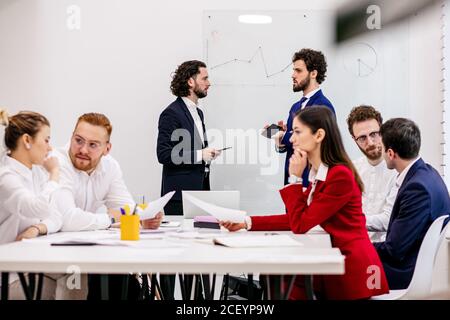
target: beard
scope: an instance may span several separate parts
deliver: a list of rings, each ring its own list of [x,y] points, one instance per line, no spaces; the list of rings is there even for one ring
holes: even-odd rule
[[[197,86],[196,86],[193,91],[199,99],[203,98],[207,96],[207,92],[206,90],[202,90]]]
[[[308,77],[300,82],[300,83],[295,84],[294,82],[293,86],[293,92],[297,92],[304,91],[310,84],[310,77],[308,74]]]
[[[94,163],[91,158],[85,155],[78,154],[74,155],[75,154],[70,153],[70,158],[73,165],[77,170],[88,172],[91,171],[97,166],[98,162]],[[81,156],[87,159],[81,159],[76,156]]]
[[[358,146],[361,151],[369,160],[377,160],[381,158],[382,156],[382,149],[381,145],[374,145],[364,149]]]

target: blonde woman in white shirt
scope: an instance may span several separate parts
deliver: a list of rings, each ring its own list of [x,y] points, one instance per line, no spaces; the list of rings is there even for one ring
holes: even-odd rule
[[[59,188],[59,167],[58,160],[53,157],[47,157],[52,148],[49,143],[50,137],[50,123],[44,116],[34,112],[24,111],[10,117],[5,110],[0,109],[0,123],[5,126],[4,143],[7,150],[0,160],[0,202],[2,206],[0,213],[0,244],[11,242],[25,238],[32,238],[49,233],[56,232],[61,228],[62,219],[55,206],[51,205],[53,193]],[[10,275],[10,294],[13,299],[19,299],[23,297],[16,275]],[[44,299],[47,285],[44,281]]]
[[[59,188],[59,167],[58,160],[54,157],[47,157],[51,149],[50,142],[50,125],[48,120],[43,116],[37,113],[23,111],[9,118],[6,111],[0,109],[0,120],[2,125],[6,126],[4,140],[7,151],[1,158],[0,173],[0,200],[2,207],[0,214],[0,244],[37,236],[58,231],[62,224],[62,219],[55,207],[50,204],[53,192]]]

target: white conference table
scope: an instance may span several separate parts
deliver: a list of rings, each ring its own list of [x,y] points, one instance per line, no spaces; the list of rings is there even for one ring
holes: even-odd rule
[[[241,236],[250,237],[263,234],[266,232],[250,232],[246,231],[231,233],[226,230],[202,229],[192,227],[192,220],[182,220],[180,230],[175,233],[174,229],[160,228],[166,232],[141,235],[141,240],[133,242],[133,246],[52,246],[51,243],[62,239],[83,237],[87,239],[102,238],[106,237],[119,240],[121,234],[116,230],[93,231],[70,233],[62,232],[31,240],[0,245],[0,272],[55,273],[69,273],[76,268],[80,273],[93,274],[161,273],[166,274],[182,273],[187,274],[240,274],[244,273],[255,274],[260,273],[270,275],[333,275],[344,274],[344,262],[345,258],[337,248],[332,248],[329,235],[323,231],[316,229],[304,235],[295,235],[290,232],[275,232],[279,234],[287,234],[303,245],[296,247],[232,248],[212,244],[212,238],[193,239],[188,235],[198,232],[202,237],[225,236]],[[181,220],[177,217],[166,217],[171,220]]]

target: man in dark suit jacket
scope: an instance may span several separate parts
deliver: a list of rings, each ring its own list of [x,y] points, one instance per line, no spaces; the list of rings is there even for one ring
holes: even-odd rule
[[[432,167],[424,162],[418,155],[421,141],[419,128],[410,119],[396,118],[388,121],[382,125],[380,131],[385,152],[384,156],[388,169],[396,169],[399,174],[397,178],[396,185],[399,189],[396,197],[388,227],[385,241],[374,244],[381,259],[389,284],[390,289],[406,289],[412,278],[418,253],[424,237],[430,226],[437,217],[450,213],[450,198],[446,186],[438,172]]]
[[[280,132],[276,138],[277,151],[281,153],[286,152],[286,156],[284,174],[284,185],[288,184],[289,172],[288,173],[289,161],[293,153],[292,143],[290,141],[293,119],[297,111],[307,107],[321,105],[330,108],[334,113],[335,111],[332,104],[323,94],[320,88],[320,84],[325,80],[327,68],[327,64],[324,56],[322,52],[309,49],[303,49],[294,54],[292,61],[293,63],[293,72],[292,76],[293,82],[293,92],[303,92],[303,96],[298,102],[294,103],[290,110],[286,127],[281,120],[278,125],[284,126],[284,130]],[[309,171],[308,166],[303,173],[303,186],[307,187],[309,183],[308,179]]]
[[[209,164],[221,153],[213,148],[208,148],[208,143],[203,113],[198,107],[198,100],[207,96],[207,91],[210,85],[206,66],[203,62],[194,60],[182,63],[175,72],[171,84],[171,91],[177,98],[160,114],[158,129],[157,152],[158,160],[163,166],[162,177],[161,196],[175,189],[175,194],[164,210],[166,215],[182,215],[181,190],[210,190],[209,175]]]
[[[210,164],[221,152],[208,146],[203,112],[198,107],[198,100],[207,96],[207,92],[210,85],[206,65],[200,61],[193,60],[182,63],[174,73],[171,85],[171,91],[177,98],[160,115],[158,127],[157,154],[158,160],[163,166],[162,176],[161,195],[176,190],[175,194],[164,209],[166,215],[183,215],[181,190],[210,190],[209,171]],[[161,289],[165,299],[174,300],[175,275],[160,275]]]

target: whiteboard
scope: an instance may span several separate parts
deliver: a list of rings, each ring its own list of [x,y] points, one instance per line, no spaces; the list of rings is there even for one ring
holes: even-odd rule
[[[207,64],[212,85],[203,104],[210,145],[217,148],[231,146],[212,166],[211,181],[213,190],[239,190],[241,194],[241,208],[251,214],[284,213],[284,207],[278,192],[283,185],[285,154],[276,154],[273,142],[259,135],[259,131],[264,125],[282,120],[286,121],[290,107],[301,98],[301,93],[293,93],[291,75],[292,69],[291,60],[293,53],[304,47],[322,51],[326,57],[328,65],[327,77],[322,86],[322,90],[335,107],[339,125],[347,151],[353,159],[362,156],[348,133],[346,119],[352,107],[361,104],[373,105],[380,111],[385,119],[398,116],[407,117],[409,113],[409,58],[408,45],[409,31],[408,24],[390,28],[388,33],[376,30],[363,38],[359,38],[337,48],[332,45],[334,15],[332,11],[267,11],[258,13],[272,16],[272,23],[261,25],[242,24],[238,20],[239,15],[249,13],[244,11],[205,11],[203,15],[203,33],[204,59]]]

